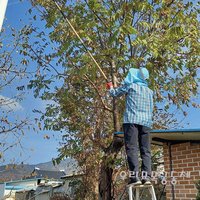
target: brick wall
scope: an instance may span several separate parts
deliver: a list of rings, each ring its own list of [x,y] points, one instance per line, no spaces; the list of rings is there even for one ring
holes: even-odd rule
[[[199,180],[200,180],[200,144],[191,143],[189,142],[185,142],[187,143],[175,144],[171,145],[172,165],[172,171],[174,172],[173,176],[175,177],[174,181],[174,192],[175,200],[195,200],[196,198],[197,190],[195,186],[195,182]],[[163,145],[164,155],[164,159],[165,171],[169,173],[170,171],[169,147],[167,144],[166,144]],[[167,200],[172,200],[172,186],[170,182],[171,181],[170,174],[166,174],[167,179],[166,192]]]

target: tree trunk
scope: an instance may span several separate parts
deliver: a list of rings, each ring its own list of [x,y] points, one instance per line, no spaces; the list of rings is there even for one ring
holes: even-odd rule
[[[108,147],[106,152],[102,160],[102,161],[100,173],[99,194],[100,198],[102,200],[111,200],[113,199],[112,188],[112,178],[113,168],[112,168],[116,157],[123,145],[123,138],[114,137],[113,140],[113,141],[109,147]]]
[[[123,138],[115,137],[114,135],[113,140],[109,147],[106,149],[105,154],[102,160],[101,168],[100,172],[99,191],[99,199],[104,200],[111,200],[113,199],[112,188],[112,183],[113,165],[116,157],[123,145]],[[116,131],[120,131],[119,113],[118,108],[117,101],[114,97],[113,100],[113,118],[114,130]],[[116,80],[114,76],[115,72],[115,64],[113,60],[111,64],[112,66],[112,80],[115,88],[117,86],[116,84]]]

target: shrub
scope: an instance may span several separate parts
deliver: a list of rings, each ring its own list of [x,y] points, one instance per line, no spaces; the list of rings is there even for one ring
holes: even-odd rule
[[[68,195],[64,194],[55,194],[49,199],[52,200],[71,200]]]
[[[196,187],[198,191],[196,198],[196,200],[200,200],[200,180],[196,183]]]

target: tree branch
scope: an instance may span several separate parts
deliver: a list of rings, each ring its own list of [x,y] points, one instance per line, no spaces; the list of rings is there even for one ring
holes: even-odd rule
[[[104,109],[110,112],[112,112],[112,110],[106,106],[102,98],[102,95],[100,93],[98,88],[97,87],[92,81],[86,74],[84,74],[85,80],[89,81],[89,82],[95,90],[97,93],[100,99]],[[73,66],[77,69],[79,70],[79,68],[71,61],[70,61],[72,65]]]
[[[20,123],[16,125],[11,128],[7,129],[6,130],[1,127],[0,127],[2,130],[1,129],[0,134],[4,134],[10,132],[14,131],[13,130],[21,128],[25,125],[27,125],[27,121],[25,121],[27,120],[23,121]]]

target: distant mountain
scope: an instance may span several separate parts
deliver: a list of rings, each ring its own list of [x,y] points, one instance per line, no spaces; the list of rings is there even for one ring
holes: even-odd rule
[[[58,165],[54,166],[52,162],[51,161],[43,163],[41,163],[33,165],[26,164],[14,165],[12,164],[0,166],[0,182],[8,181],[13,180],[17,180],[22,179],[28,177],[35,168],[38,168],[42,170],[54,171],[58,171],[62,170],[65,171],[66,174],[72,174],[78,171],[77,165],[76,161],[70,158],[68,158],[64,160]]]

